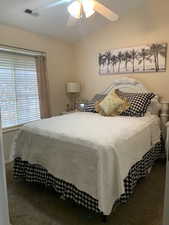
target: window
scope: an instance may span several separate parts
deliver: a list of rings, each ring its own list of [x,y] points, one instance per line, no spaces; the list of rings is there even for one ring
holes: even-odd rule
[[[0,102],[2,125],[3,128],[8,128],[14,126],[20,125],[28,122],[40,119],[40,111],[38,89],[38,84],[36,66],[36,60],[34,56],[25,55],[21,54],[17,54],[8,52],[0,51]]]

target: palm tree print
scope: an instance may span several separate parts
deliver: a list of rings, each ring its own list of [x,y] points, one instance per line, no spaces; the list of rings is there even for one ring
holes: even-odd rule
[[[138,47],[130,48],[118,49],[110,51],[106,51],[106,52],[102,54],[100,52],[98,60],[99,66],[99,70],[100,74],[130,73],[147,72],[161,72],[166,71],[166,66],[167,48],[167,44],[153,44],[149,45],[146,45]]]
[[[161,57],[166,57],[166,51],[167,53],[165,46],[162,44],[152,44],[150,47],[150,56],[151,54],[154,58],[154,61],[156,72],[158,72],[160,68],[159,67],[159,55],[163,56]]]
[[[113,72],[115,72],[115,67],[118,61],[117,57],[114,55],[112,55],[111,59],[111,63],[113,68]]]
[[[124,53],[125,67],[126,71],[128,71],[128,64],[131,60],[131,55],[129,51],[127,51]]]
[[[120,50],[117,56],[118,62],[118,72],[120,72],[120,70],[121,64],[124,58],[124,56]]]
[[[99,63],[99,72],[101,75],[102,71],[102,67],[104,67],[106,63],[106,59],[107,59],[105,54],[101,54],[100,52],[99,57],[99,61],[98,59]]]
[[[111,71],[109,69],[111,62],[111,51],[108,51],[105,53],[107,65],[107,72]]]
[[[135,61],[137,57],[137,53],[138,54],[136,50],[134,49],[129,53],[131,54],[132,64],[132,69],[133,67],[132,72],[135,72]]]
[[[138,55],[138,62],[139,66],[141,63],[143,67],[143,72],[145,72],[146,68],[146,61],[149,61],[151,63],[152,62],[151,57],[150,53],[149,55],[149,50],[145,48],[142,48]]]
[[[140,65],[142,61],[143,67],[143,71],[145,71],[145,66],[146,52],[147,52],[145,48],[143,48],[139,54],[139,55],[141,58],[139,62]]]

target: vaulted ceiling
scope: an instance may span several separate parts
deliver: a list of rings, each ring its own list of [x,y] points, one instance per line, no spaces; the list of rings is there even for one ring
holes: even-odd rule
[[[69,4],[60,5],[56,7],[48,9],[43,10],[40,12],[40,16],[36,17],[31,16],[24,13],[24,10],[28,8],[32,9],[54,0],[0,0],[0,23],[10,25],[16,26],[24,29],[30,31],[46,35],[53,37],[60,38],[70,42],[74,42],[99,29],[111,22],[96,13],[91,17],[87,19],[83,20],[77,25],[73,27],[68,27],[67,22],[69,15],[67,11],[67,5]],[[140,7],[144,0],[97,0],[101,3],[118,13],[120,17],[121,17],[130,10]]]

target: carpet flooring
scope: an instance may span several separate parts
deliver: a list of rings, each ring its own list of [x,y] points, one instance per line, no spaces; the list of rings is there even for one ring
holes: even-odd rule
[[[61,200],[58,195],[51,190],[47,190],[40,186],[27,184],[23,182],[14,182],[12,175],[12,164],[7,165],[7,179],[9,202],[10,217],[12,225],[97,225],[102,224],[100,217],[91,214],[85,209],[76,205],[70,201]],[[109,225],[162,225],[163,203],[165,176],[165,163],[160,161],[154,165],[151,173],[144,179],[140,180],[132,196],[126,205],[121,205],[110,215],[106,224]]]

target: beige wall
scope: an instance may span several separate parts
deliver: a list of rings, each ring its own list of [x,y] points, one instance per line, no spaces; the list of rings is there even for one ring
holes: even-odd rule
[[[73,68],[71,60],[72,60],[72,53],[73,51],[72,46],[62,41],[39,35],[19,29],[6,26],[0,25],[0,44],[5,44],[7,45],[30,49],[34,50],[43,51],[47,53],[47,61],[48,73],[49,87],[50,105],[52,116],[64,110],[67,100],[65,93],[65,82],[72,80],[72,70]]]
[[[132,46],[136,46],[141,44],[145,44],[155,42],[169,42],[169,0],[146,0],[146,4],[138,10],[132,11],[125,15],[121,15],[119,21],[111,24],[106,27],[104,27],[99,31],[89,36],[75,45],[76,72],[76,79],[82,83],[82,96],[87,98],[92,96],[93,94],[102,90],[112,83],[110,81],[125,75],[117,75],[99,76],[98,71],[97,54],[101,51],[117,48]],[[137,79],[143,82],[147,88],[157,93],[161,96],[169,99],[169,56],[168,59],[168,68],[166,73],[148,73],[142,74],[126,75]]]

